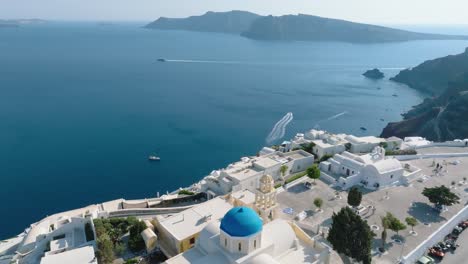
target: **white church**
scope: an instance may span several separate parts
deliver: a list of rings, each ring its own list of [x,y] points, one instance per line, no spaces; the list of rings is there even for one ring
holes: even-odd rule
[[[346,151],[340,154],[337,154],[328,160],[320,163],[320,168],[323,172],[336,178],[337,185],[344,189],[348,189],[356,185],[360,185],[368,189],[373,190],[390,186],[407,183],[409,179],[415,178],[421,171],[417,168],[412,167],[407,164],[403,165],[400,161],[394,158],[385,158],[385,150],[381,147],[375,147],[372,153],[360,156]]]
[[[193,248],[169,259],[164,263],[171,264],[185,264],[189,263],[200,264],[222,263],[251,264],[305,263],[328,264],[330,256],[331,249],[325,245],[316,241],[308,236],[303,230],[293,223],[285,220],[276,219],[275,215],[276,201],[276,192],[273,185],[273,180],[271,176],[265,175],[260,180],[260,187],[257,191],[255,199],[255,206],[260,213],[260,215],[252,208],[243,206],[231,208],[220,221],[212,221],[202,230]]]

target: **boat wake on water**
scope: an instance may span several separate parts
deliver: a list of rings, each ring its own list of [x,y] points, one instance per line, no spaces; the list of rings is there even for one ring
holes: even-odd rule
[[[240,64],[243,62],[237,61],[224,61],[206,60],[189,60],[171,59],[165,59],[165,62],[185,63],[204,63],[221,64]]]
[[[344,111],[342,112],[337,114],[329,117],[325,119],[320,120],[315,124],[314,129],[319,129],[320,127],[320,123],[324,121],[329,121],[334,120],[344,115],[349,114],[349,112],[348,111]]]
[[[328,120],[332,120],[337,119],[337,118],[346,114],[348,114],[348,111],[343,111],[345,112],[342,112],[338,114],[332,116],[326,119]]]
[[[284,137],[285,135],[287,125],[293,120],[293,113],[289,112],[287,114],[276,123],[271,131],[267,137],[266,140],[267,143],[271,143],[275,141]]]

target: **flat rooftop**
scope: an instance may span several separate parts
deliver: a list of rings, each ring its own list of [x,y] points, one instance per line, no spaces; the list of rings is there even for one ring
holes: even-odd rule
[[[210,222],[220,220],[233,206],[221,197],[218,197],[171,216],[167,218],[159,218],[160,224],[171,234],[180,241],[194,234],[199,232]],[[211,215],[210,220],[206,221],[206,217]]]
[[[85,264],[83,263],[90,264],[97,264],[97,259],[95,258],[95,254],[94,250],[92,246],[88,246],[84,247],[78,248],[66,251],[62,253],[49,255],[45,256],[41,259],[40,264]]]
[[[254,164],[263,168],[270,168],[277,165],[282,163],[282,162],[276,159],[272,156],[267,156],[269,157],[260,158],[254,162]]]
[[[242,181],[249,178],[254,176],[263,171],[263,170],[260,169],[255,167],[248,167],[239,169],[234,168],[228,169],[224,171],[227,174],[232,178],[239,180],[237,181]]]
[[[294,151],[280,154],[284,157],[287,158],[289,158],[295,160],[297,160],[313,156],[313,155],[305,151],[301,150],[298,150]]]
[[[238,191],[231,194],[232,197],[242,202],[247,205],[252,204],[255,202],[255,194],[252,192],[248,190],[240,190],[242,191]]]

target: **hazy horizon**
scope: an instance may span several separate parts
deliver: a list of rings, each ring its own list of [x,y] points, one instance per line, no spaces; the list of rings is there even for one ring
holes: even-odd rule
[[[468,2],[461,0],[448,0],[443,2],[435,0],[414,0],[410,2],[402,0],[395,0],[388,4],[372,0],[357,0],[344,2],[340,0],[295,0],[291,1],[271,0],[200,0],[195,3],[190,0],[173,0],[169,2],[158,0],[141,0],[136,3],[123,0],[103,0],[99,1],[87,0],[43,0],[39,1],[27,0],[0,0],[0,19],[27,19],[34,18],[58,21],[99,21],[138,22],[151,21],[161,17],[184,17],[203,14],[209,11],[221,12],[235,10],[247,11],[263,15],[306,14],[346,20],[363,23],[387,25],[460,25],[468,25],[468,19],[464,11],[468,9]]]

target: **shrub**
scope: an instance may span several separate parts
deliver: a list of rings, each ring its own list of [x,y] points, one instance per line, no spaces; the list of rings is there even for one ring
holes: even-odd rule
[[[390,156],[407,155],[416,155],[417,153],[417,151],[413,149],[408,149],[404,150],[388,150],[386,151],[386,155]]]
[[[128,246],[133,252],[137,252],[142,250],[145,248],[145,244],[143,239],[141,235],[141,232],[147,228],[144,222],[143,221],[139,221],[130,227],[129,231],[130,233],[128,242]]]
[[[180,195],[194,195],[195,193],[188,190],[182,189],[184,190],[181,190],[177,193]]]
[[[332,155],[327,154],[323,156],[322,157],[319,161],[320,162],[326,161],[334,156]]]
[[[323,200],[320,198],[315,198],[313,203],[314,203],[315,206],[320,209],[321,208],[323,204]]]
[[[297,174],[289,178],[285,181],[285,184],[287,184],[304,176],[308,173],[307,172],[303,172],[298,174]]]

